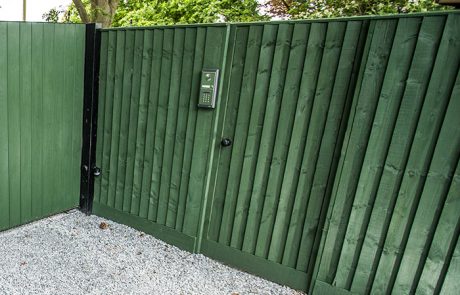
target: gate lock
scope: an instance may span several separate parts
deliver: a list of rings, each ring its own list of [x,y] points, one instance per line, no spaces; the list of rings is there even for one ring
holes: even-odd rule
[[[94,166],[92,169],[92,171],[91,171],[95,177],[100,176],[101,174],[101,169],[98,167]],[[88,171],[88,167],[87,165],[83,165],[83,168],[86,173]]]

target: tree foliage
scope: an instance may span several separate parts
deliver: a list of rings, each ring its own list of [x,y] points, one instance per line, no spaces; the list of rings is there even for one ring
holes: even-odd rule
[[[72,0],[73,4],[79,15],[81,20],[85,23],[94,22],[102,24],[103,27],[107,27],[111,26],[114,16],[116,13],[120,0],[89,0],[89,7],[87,1],[83,0]]]
[[[267,0],[262,6],[264,13],[262,14],[257,0],[73,0],[73,4],[66,9],[60,8],[53,9],[43,16],[47,21],[82,22],[102,22],[104,27],[113,26],[145,26],[150,25],[200,23],[229,22],[245,22],[271,19],[271,17],[289,19],[334,17],[364,15],[374,15],[431,11],[446,8],[437,4],[432,0],[323,0]]]
[[[160,24],[176,24],[199,23],[212,23],[220,21],[230,22],[249,21],[261,20],[265,18],[258,14],[258,5],[256,0],[171,0],[167,1],[151,0],[146,1],[138,0],[130,1],[121,3],[113,24],[115,26],[126,26],[131,25],[140,26]]]
[[[268,0],[264,5],[267,12],[272,16],[287,18],[319,18],[349,16],[370,15],[376,15],[402,13],[421,12],[444,9],[433,0],[397,0],[393,1],[387,0]]]
[[[119,0],[73,0],[72,4],[69,7],[65,8],[61,6],[53,8],[42,16],[43,19],[49,22],[61,22],[84,23],[101,23],[103,27],[109,27],[111,26],[119,4]]]
[[[169,24],[212,23],[221,21],[226,22],[256,21],[268,19],[267,17],[259,14],[257,0],[171,0],[167,1],[163,0],[121,0],[118,4],[115,14],[111,17],[110,26],[116,27],[123,26],[139,26]],[[74,2],[66,10],[61,7],[52,9],[47,13],[42,16],[45,20],[53,22],[61,21],[66,22],[99,22],[92,11],[96,9],[90,0],[80,0],[85,9],[88,13],[88,18],[83,18]]]

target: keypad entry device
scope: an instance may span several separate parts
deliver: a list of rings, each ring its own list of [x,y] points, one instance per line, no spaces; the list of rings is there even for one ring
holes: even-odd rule
[[[215,104],[217,93],[218,82],[218,78],[219,70],[217,69],[203,69],[202,71],[199,98],[198,107],[205,108],[215,108]]]

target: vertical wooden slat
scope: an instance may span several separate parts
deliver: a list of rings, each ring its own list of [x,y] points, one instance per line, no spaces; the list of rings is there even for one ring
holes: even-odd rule
[[[195,49],[193,61],[192,80],[190,92],[191,94],[189,108],[189,115],[187,121],[187,127],[184,150],[184,167],[183,165],[179,193],[179,197],[176,224],[176,229],[182,232],[185,218],[186,203],[189,187],[193,150],[196,129],[197,113],[196,108],[197,102],[194,98],[197,94],[198,96],[200,75],[205,52],[206,32],[206,28],[197,28],[193,30],[195,38]]]
[[[148,100],[148,111],[145,141],[144,168],[142,178],[140,207],[139,212],[139,216],[143,218],[147,218],[151,200],[150,187],[151,189],[151,181],[153,165],[153,158],[155,139],[155,133],[157,121],[159,87],[162,62],[163,34],[163,30],[153,30],[153,44],[152,59],[150,81],[149,80],[150,86]]]
[[[150,85],[153,50],[153,30],[145,30],[142,35],[143,40],[142,55],[141,71],[139,90],[139,110],[138,119],[136,123],[137,128],[135,148],[135,153],[133,167],[133,180],[130,210],[131,214],[138,215],[140,211],[141,194],[143,174],[144,174],[144,159],[146,147],[145,143],[147,135],[146,132],[147,128],[149,100]]]
[[[124,182],[123,193],[123,211],[130,212],[131,210],[133,186],[134,169],[135,163],[136,141],[138,127],[139,107],[142,67],[144,40],[144,32],[140,30],[136,30],[134,36],[134,55],[132,72],[131,90],[129,102],[129,112],[127,141],[126,154],[126,158],[125,160],[126,164],[125,177],[121,180]]]
[[[334,265],[330,260],[330,252],[326,256],[327,263],[323,263],[323,253],[328,250],[324,247],[328,241],[328,237],[327,233],[333,216],[335,204],[337,197],[337,190],[339,186],[339,181],[345,165],[345,156],[350,145],[350,136],[356,115],[358,100],[354,98],[357,97],[361,89],[362,84],[361,82],[365,75],[365,71],[375,29],[375,22],[369,22],[364,25],[367,27],[363,34],[367,35],[361,40],[364,45],[361,52],[361,59],[358,65],[356,82],[353,86],[353,90],[348,94],[351,96],[351,105],[346,122],[343,122],[344,131],[341,138],[340,156],[337,162],[337,165],[333,180],[333,185],[328,188],[330,195],[330,203],[328,207],[327,212],[324,217],[325,219],[323,227],[323,232],[319,246],[319,253],[317,261],[315,264],[314,275],[314,280],[319,281],[330,283],[333,277]],[[339,200],[339,206],[342,206],[342,200]],[[338,153],[337,148],[335,153]]]
[[[53,144],[51,147],[51,153],[54,154],[52,163],[54,168],[50,172],[54,179],[59,179],[63,173],[63,166],[57,164],[65,161],[67,155],[65,149],[65,145],[63,142],[64,134],[67,131],[61,126],[64,119],[64,111],[65,103],[61,92],[56,85],[65,86],[65,68],[58,68],[53,71],[53,106],[52,111],[49,115],[54,114],[52,122],[53,138]],[[64,26],[55,26],[54,51],[54,62],[64,64],[65,62],[65,56],[66,32]],[[61,204],[62,206],[61,200],[64,196],[64,186],[54,181],[52,182],[53,192],[52,207],[54,212],[58,212],[62,210]]]
[[[240,139],[237,136],[235,129],[237,122],[239,113],[238,108],[241,101],[241,94],[242,76],[244,68],[244,61],[246,57],[246,51],[249,29],[244,27],[235,29],[234,44],[232,57],[228,90],[228,96],[234,103],[227,102],[224,115],[225,125],[220,136],[223,138],[230,138],[233,142],[230,148],[221,147],[219,165],[222,170],[220,174],[222,177],[217,178],[215,194],[217,198],[214,199],[216,209],[214,214],[220,214],[216,216],[215,223],[211,227],[211,235],[215,236],[220,228],[220,234],[219,239],[228,245],[230,242],[233,218],[231,217],[233,208],[232,204],[236,202],[239,173],[237,171],[238,162],[235,161],[236,155],[242,148]],[[236,48],[241,48],[241,50],[236,50]],[[230,181],[234,182],[228,185]]]
[[[0,229],[8,228],[10,223],[10,219],[9,176],[9,129],[8,124],[9,120],[8,111],[8,73],[8,49],[9,45],[8,34],[8,24],[4,22],[0,22],[0,207],[2,211],[0,215]]]
[[[120,210],[122,209],[122,202],[121,197],[116,195],[116,192],[119,185],[117,180],[118,176],[118,160],[120,139],[121,111],[124,94],[126,76],[128,75],[127,68],[125,72],[125,61],[128,57],[127,52],[129,47],[125,32],[116,33],[116,51],[114,63],[113,94],[111,109],[107,110],[112,116],[107,118],[111,122],[106,126],[110,129],[106,131],[111,135],[109,136],[110,142],[107,146],[109,157],[109,161],[107,169],[109,173],[109,178],[107,192],[107,205],[112,206]],[[125,51],[125,46],[127,47]]]
[[[301,172],[302,171],[307,171],[306,167],[302,168],[302,163],[308,164],[302,161],[312,109],[321,63],[326,35],[327,24],[313,23],[310,29],[302,76],[300,83],[299,96],[295,116],[287,163],[286,173],[291,173],[293,174],[284,176],[292,178],[292,184],[291,193],[283,188],[282,193],[289,194],[292,199],[294,194],[295,196],[290,219],[290,225],[287,234],[285,243],[290,246],[285,248],[282,263],[290,267],[296,266],[302,230],[302,226],[306,211],[305,208],[308,200],[306,194],[296,194]]]
[[[242,171],[244,171],[245,157],[244,157],[246,149],[253,102],[252,98],[254,94],[257,75],[257,71],[259,60],[259,55],[261,51],[261,45],[263,30],[263,26],[254,26],[248,28],[249,33],[243,71],[239,105],[238,116],[234,137],[235,141],[232,153],[232,164],[234,161],[236,165],[234,174],[238,181],[238,190],[236,207],[231,236],[231,246],[241,250],[244,239],[244,235],[249,206],[250,194],[246,191],[241,194],[242,184],[246,180],[242,178]]]
[[[347,24],[343,22],[334,22],[328,24],[325,34],[324,48],[318,75],[311,113],[309,120],[306,140],[303,152],[303,156],[298,183],[296,189],[296,195],[304,199],[305,204],[302,222],[295,225],[300,227],[299,236],[299,244],[295,244],[294,249],[298,249],[296,268],[303,271],[307,270],[309,252],[314,239],[314,233],[317,226],[312,215],[319,214],[321,205],[314,205],[314,203],[322,203],[322,197],[312,201],[310,194],[317,160],[320,152],[321,140],[325,130],[324,130],[330,104],[340,58]],[[313,205],[307,206],[308,202]],[[310,207],[315,209],[310,210]],[[310,211],[309,215],[307,209]]]
[[[460,160],[450,183],[450,188],[443,206],[439,222],[436,227],[432,242],[417,286],[416,294],[437,294],[442,285],[443,280],[453,252],[455,247],[456,239],[460,232]],[[458,88],[452,94],[460,95],[458,92],[460,89]]]
[[[191,89],[193,77],[193,68],[195,52],[196,33],[196,29],[192,28],[185,28],[183,62],[181,74],[181,78],[178,107],[177,131],[176,132],[175,139],[176,143],[174,147],[172,168],[171,175],[171,185],[169,189],[169,197],[166,221],[166,225],[175,229],[179,211],[179,204],[181,180],[182,178],[184,165],[186,165],[185,161],[187,126],[189,116],[192,116],[193,109],[190,111],[190,107],[194,108],[195,106],[193,99],[191,99]]]
[[[335,273],[339,257],[339,251],[342,245],[343,237],[345,233],[345,226],[348,219],[357,183],[357,176],[359,173],[363,158],[363,151],[365,150],[375,110],[376,104],[381,88],[396,25],[396,20],[387,21],[379,20],[375,24],[375,29],[379,33],[371,35],[372,40],[369,51],[369,57],[364,65],[364,72],[361,86],[354,99],[357,99],[356,112],[349,135],[350,136],[344,140],[349,141],[345,148],[353,149],[354,153],[346,154],[343,163],[343,167],[338,180],[337,190],[333,194],[337,194],[324,248],[323,256],[321,260],[321,265],[319,271],[319,277],[325,277],[329,281]]]
[[[178,113],[179,95],[181,80],[181,71],[183,62],[184,44],[185,30],[181,29],[175,29],[174,34],[174,44],[172,52],[171,73],[171,82],[167,85],[169,89],[167,113],[167,119],[165,131],[165,138],[164,142],[165,148],[163,152],[163,160],[164,164],[161,171],[161,178],[159,190],[160,199],[159,199],[157,223],[162,224],[166,224],[166,216],[168,212],[169,193],[171,182],[171,174],[173,163],[174,150],[176,139],[176,134]]]
[[[127,163],[129,139],[130,127],[130,117],[132,105],[132,99],[134,99],[133,87],[134,77],[138,72],[135,73],[135,69],[136,41],[135,30],[128,30],[126,33],[125,45],[126,47],[124,59],[122,93],[120,104],[120,114],[118,146],[118,155],[116,172],[115,207],[119,210],[127,210],[127,207],[130,202],[130,196],[125,196],[125,190],[124,192],[127,170]]]
[[[275,219],[279,220],[285,217],[284,213],[285,201],[283,198],[280,199],[281,190],[284,179],[283,178],[286,166],[288,152],[290,147],[290,139],[294,120],[292,114],[297,106],[299,86],[299,81],[302,75],[303,67],[303,63],[309,31],[307,26],[295,25],[289,35],[290,41],[290,50],[287,63],[280,67],[280,71],[285,71],[282,89],[279,90],[280,96],[280,113],[276,128],[277,128],[270,168],[264,206],[262,213],[262,219],[266,223],[261,223],[257,245],[258,248],[261,240],[265,240],[262,252],[272,261],[279,262],[282,252],[279,248],[278,240],[272,244],[276,252],[271,251],[268,256],[271,245],[270,241],[275,241],[280,230],[279,228],[275,227]],[[272,234],[275,235],[272,240]]]
[[[455,18],[448,17],[431,77],[412,146],[393,213],[384,246],[389,251],[384,251],[380,260],[372,290],[376,292],[384,292],[391,289],[396,276],[401,256],[405,246],[410,228],[425,180],[438,134],[444,115],[448,101],[446,98],[451,90],[458,68],[458,47],[460,43],[450,43],[450,40],[456,36],[456,28],[452,26],[455,22]],[[454,61],[446,57],[454,57]]]
[[[122,40],[118,40],[122,36],[118,37],[117,32],[107,32],[108,36],[107,69],[106,80],[107,78],[105,101],[104,109],[100,109],[100,112],[104,111],[104,127],[103,138],[99,138],[98,144],[102,144],[102,150],[101,168],[102,172],[101,181],[101,191],[100,202],[103,204],[113,204],[114,200],[113,189],[109,199],[109,192],[113,187],[111,181],[113,181],[111,176],[114,172],[111,166],[112,163],[111,158],[112,148],[116,148],[112,144],[113,109],[114,101],[117,96],[114,94],[120,95],[114,90],[115,86],[121,85],[121,78],[118,71],[116,71],[116,66],[120,67],[119,63],[115,63],[119,60],[118,57],[122,52],[121,47],[123,44]]]
[[[254,196],[252,193],[254,186],[256,168],[261,139],[261,129],[263,125],[268,92],[269,88],[268,83],[270,80],[276,43],[275,42],[278,30],[278,26],[274,25],[264,25],[263,30],[259,56],[258,65],[254,87],[253,101],[249,123],[248,135],[245,148],[243,165],[239,190],[239,198],[250,200],[247,206],[248,210],[247,215],[246,228],[244,233],[243,246],[243,251],[253,253],[256,244],[258,227],[256,224],[256,218],[249,208],[261,202],[261,196]]]
[[[163,41],[161,73],[159,88],[159,97],[157,115],[157,121],[156,125],[154,146],[153,163],[153,169],[151,177],[150,200],[150,204],[148,216],[150,220],[156,221],[157,219],[159,200],[160,196],[161,174],[164,163],[163,159],[164,149],[168,147],[165,146],[165,138],[168,110],[169,90],[169,86],[171,78],[171,70],[173,50],[174,34],[174,29],[166,29],[163,36],[164,40]]]
[[[421,25],[414,54],[404,91],[395,126],[376,195],[366,233],[361,250],[353,280],[351,290],[364,293],[370,288],[374,277],[391,215],[387,213],[392,210],[401,181],[404,168],[406,164],[426,90],[437,50],[441,32],[444,25],[438,18],[425,18]]]
[[[43,35],[44,50],[43,63],[44,67],[42,73],[49,73],[44,75],[43,86],[43,124],[44,128],[43,137],[43,150],[48,152],[43,155],[43,167],[41,172],[45,173],[49,172],[53,175],[50,171],[54,169],[53,164],[55,154],[52,149],[52,145],[54,144],[53,123],[54,113],[52,108],[54,105],[52,86],[54,82],[53,69],[52,65],[55,57],[54,52],[54,26],[45,23]],[[44,178],[43,189],[43,209],[52,207],[52,201],[53,193],[52,189],[53,183],[51,177]]]
[[[458,237],[455,249],[451,259],[449,267],[447,271],[446,277],[444,281],[441,289],[440,294],[445,295],[456,294],[460,288],[460,280],[458,279],[458,275],[460,272],[460,237]]]
[[[301,109],[302,99],[299,99],[299,93],[302,86],[301,82],[305,72],[305,56],[309,45],[310,31],[310,25],[304,24],[295,25],[292,37],[291,52],[283,95],[282,110],[279,121],[277,138],[279,149],[274,151],[275,168],[273,176],[277,184],[274,183],[275,192],[279,197],[279,203],[274,221],[270,245],[269,259],[276,262],[281,262],[283,254],[284,241],[287,233],[282,230],[288,219],[289,213],[295,199],[292,193],[297,182],[297,178],[293,175],[299,170],[294,167],[297,164],[292,162],[298,148],[298,140],[302,141],[302,135],[294,133],[299,130],[297,115],[293,116],[300,107]],[[311,67],[308,71],[312,71]]]
[[[338,63],[335,70],[334,81],[329,83],[332,89],[328,91],[330,98],[327,110],[318,108],[314,104],[313,113],[323,113],[327,111],[324,122],[314,116],[311,120],[308,133],[307,142],[314,141],[313,151],[318,154],[316,159],[311,161],[314,168],[314,173],[309,190],[309,197],[304,221],[297,259],[297,268],[311,273],[315,264],[320,231],[323,223],[321,215],[329,199],[332,182],[332,175],[336,171],[331,171],[335,158],[335,154],[338,150],[341,143],[337,147],[337,142],[341,137],[340,133],[343,118],[348,112],[347,108],[350,103],[352,95],[351,91],[355,77],[352,70],[356,71],[360,55],[356,61],[356,56],[362,48],[363,44],[360,40],[366,32],[361,22],[348,22],[343,36]],[[328,85],[327,78],[324,82],[318,81],[317,92]],[[314,137],[321,137],[320,146],[315,142]],[[328,58],[325,52],[323,59]],[[314,135],[322,130],[322,134]],[[312,147],[308,143],[307,148]],[[304,165],[310,162],[306,161]]]
[[[283,24],[279,25],[273,59],[273,64],[268,88],[267,99],[262,128],[261,138],[256,172],[254,180],[253,192],[253,196],[258,196],[259,200],[256,206],[249,207],[249,210],[255,212],[253,219],[256,230],[257,229],[255,233],[257,237],[254,254],[264,257],[268,254],[268,248],[266,235],[266,226],[270,226],[273,221],[271,212],[274,208],[274,202],[277,198],[277,196],[268,191],[271,160],[273,156],[274,145],[277,125],[279,118],[280,107],[289,57],[289,52],[293,29],[292,25]]]
[[[360,26],[359,36],[356,40],[356,49],[353,59],[353,66],[349,77],[348,88],[345,95],[345,100],[341,114],[340,123],[337,125],[334,113],[338,111],[338,107],[334,108],[335,103],[332,104],[331,112],[328,115],[328,120],[326,123],[326,129],[330,129],[330,121],[334,122],[331,133],[325,135],[332,138],[335,137],[332,157],[328,156],[329,160],[324,160],[326,153],[320,153],[317,165],[329,167],[329,175],[326,175],[327,169],[318,169],[318,173],[315,173],[311,195],[313,196],[318,195],[323,196],[323,205],[319,214],[319,219],[314,244],[309,259],[310,260],[307,272],[309,291],[312,292],[313,288],[319,281],[317,277],[327,231],[328,221],[330,218],[330,203],[334,203],[331,197],[335,185],[334,181],[339,167],[343,167],[343,150],[344,139],[348,131],[347,127],[350,125],[349,118],[354,116],[352,110],[356,109],[356,100],[352,100],[360,78],[362,80],[363,70],[362,64],[365,64],[366,57],[363,53],[368,51],[370,44],[366,41],[369,35],[369,27],[370,21],[364,20],[360,22],[349,23],[347,29],[349,33],[355,31],[357,26]],[[334,84],[337,86],[337,93],[343,92],[343,83],[339,81]],[[345,42],[349,38],[353,38],[353,34],[350,33],[345,36]],[[327,151],[331,147],[320,149]],[[326,138],[324,142],[329,142]]]
[[[21,206],[20,183],[20,116],[20,69],[19,65],[20,53],[20,28],[19,23],[8,23],[8,38],[8,76],[7,80],[8,86],[8,129],[9,159],[8,163],[9,169],[9,173],[10,219],[10,226],[18,226],[21,222]]]
[[[63,130],[61,137],[63,156],[63,161],[68,161],[68,165],[72,167],[67,172],[70,177],[66,177],[62,182],[63,186],[61,193],[62,202],[63,206],[59,210],[65,210],[67,205],[75,200],[75,196],[73,195],[75,179],[79,178],[75,172],[80,170],[76,169],[82,161],[75,161],[76,157],[80,151],[77,145],[75,148],[73,139],[75,130],[81,137],[81,133],[79,129],[74,128],[75,121],[80,122],[82,117],[80,115],[76,121],[75,115],[80,114],[79,109],[79,105],[74,104],[73,94],[75,90],[74,81],[75,75],[76,73],[83,74],[77,70],[78,65],[73,63],[64,68],[64,88],[62,91],[61,98],[63,103],[62,112],[61,127]],[[75,44],[75,41],[81,41],[77,37],[76,27],[73,25],[63,27],[66,38],[64,45],[64,60],[73,60],[75,57],[75,53],[80,46]],[[65,165],[61,165],[60,174],[64,175],[68,169]]]
[[[445,96],[438,97],[441,100],[450,100],[431,161],[431,162],[417,209],[416,213],[401,262],[398,268],[394,289],[404,292],[414,292],[421,274],[423,264],[426,258],[428,247],[432,240],[434,233],[434,229],[437,225],[440,211],[445,200],[446,196],[460,153],[460,118],[458,115],[460,111],[460,75],[458,71],[458,65],[460,58],[460,54],[455,58],[455,51],[452,51],[450,61],[453,63],[457,62],[457,79],[452,97],[448,91]],[[452,50],[460,50],[460,48],[455,49],[455,46],[451,46]],[[460,29],[455,35],[460,37]],[[460,22],[455,26],[460,28]],[[452,78],[444,78],[447,80],[454,79]],[[460,39],[456,42],[460,45]]]
[[[32,107],[31,120],[32,124],[31,129],[31,140],[33,151],[33,155],[31,161],[31,165],[32,169],[31,174],[32,181],[31,185],[31,189],[33,193],[32,200],[32,218],[35,219],[42,216],[43,209],[42,204],[44,196],[43,192],[44,176],[42,172],[43,164],[43,156],[44,152],[43,147],[44,124],[43,103],[43,79],[44,66],[43,62],[44,48],[43,40],[44,24],[40,24],[38,25],[32,25],[31,32],[31,45],[33,49],[31,52],[31,62],[34,66],[34,70],[35,74],[32,74],[31,81],[31,92],[32,96],[31,109]]]
[[[254,192],[254,188],[256,180],[256,167],[258,162],[261,139],[261,132],[264,121],[265,110],[267,102],[267,97],[269,89],[268,85],[270,80],[276,43],[275,42],[278,30],[278,26],[274,25],[264,25],[256,81],[254,87],[254,94],[247,141],[245,151],[245,159],[243,163],[242,178],[239,190],[240,198],[246,198],[250,199],[243,244],[242,250],[249,253],[254,253],[257,240],[258,223],[255,209],[254,211],[249,208],[254,207],[260,207],[259,203],[262,201],[262,195]]]
[[[32,73],[31,66],[31,24],[21,24],[19,33],[20,51],[19,50],[20,92],[19,98],[20,108],[20,156],[20,187],[21,197],[20,201],[21,205],[21,224],[30,221],[32,216],[31,208],[32,202],[32,195],[31,186],[32,182],[31,177],[31,160],[32,156],[31,129],[31,117],[32,113],[31,106],[31,77]]]
[[[341,252],[336,279],[337,285],[346,288],[350,287],[360,250],[362,241],[364,237],[369,217],[384,165],[385,158],[388,150],[398,111],[414,50],[418,31],[421,19],[413,18],[399,20],[393,46],[379,99],[371,133],[362,168],[350,218]]]

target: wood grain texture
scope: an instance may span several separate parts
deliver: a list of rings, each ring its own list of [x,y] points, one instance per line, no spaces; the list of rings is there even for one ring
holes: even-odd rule
[[[96,191],[95,202],[131,216],[150,219],[150,223],[169,227],[180,232],[185,231],[190,236],[196,236],[203,191],[195,190],[204,184],[207,154],[210,150],[208,143],[211,130],[207,128],[214,119],[213,112],[198,110],[196,106],[200,73],[203,67],[219,68],[222,60],[222,49],[225,33],[225,26],[215,28],[173,28],[102,32],[99,114],[99,137],[97,151],[98,157],[97,162],[102,168],[101,180],[96,183]],[[201,160],[194,158],[201,153]],[[192,194],[188,187],[192,187]]]
[[[0,26],[1,37],[0,54],[0,176],[0,229],[6,229],[76,207],[79,202],[82,111],[85,25],[64,25],[32,23],[2,22]]]
[[[460,153],[458,126],[458,107],[459,35],[459,14],[448,14],[437,16],[422,16],[418,18],[400,18],[393,33],[387,30],[387,34],[394,36],[391,47],[388,47],[388,64],[384,70],[379,97],[370,104],[368,111],[375,107],[375,115],[365,125],[360,120],[364,108],[360,106],[359,97],[363,95],[363,105],[370,102],[368,91],[370,85],[375,92],[376,84],[369,80],[373,70],[359,78],[355,99],[356,108],[351,115],[329,211],[331,224],[326,223],[327,229],[318,264],[318,280],[330,286],[332,294],[349,291],[354,294],[438,294],[442,289],[451,291],[452,275],[455,271],[455,252],[459,231],[459,217],[456,206],[457,172]],[[378,21],[371,21],[369,38],[386,38]],[[373,55],[372,42],[363,59],[364,74],[374,58],[382,54]],[[359,154],[365,157],[351,170],[347,170],[351,159],[357,159]],[[363,128],[369,128],[370,134],[363,133]],[[386,43],[379,41],[379,51]],[[353,183],[353,190],[341,191],[341,187],[351,189]],[[352,144],[365,138],[361,145]],[[338,227],[346,230],[330,231]]]
[[[147,230],[163,239],[290,286],[306,289],[316,284],[312,292],[340,294],[422,293],[450,292],[455,286],[457,242],[459,233],[456,171],[459,158],[458,109],[459,13],[449,13],[362,19],[219,25],[213,26],[175,26],[102,30],[100,100],[97,163],[102,166],[102,175],[96,186],[96,212]],[[203,110],[196,107],[202,68],[220,68],[222,77],[216,110]],[[5,160],[15,174],[18,155],[14,154]],[[219,143],[224,136],[233,139],[232,147],[222,147]],[[11,123],[17,124],[15,105],[11,105]],[[0,198],[1,202],[13,207],[18,205]],[[0,127],[0,134],[9,134],[9,130]],[[0,142],[0,150],[10,148]],[[62,141],[68,140],[67,135],[61,134]],[[26,146],[20,154],[30,149]]]
[[[418,32],[420,19],[404,19],[399,21],[388,66],[385,75],[371,132],[361,171],[359,178],[359,183],[347,227],[347,231],[342,248],[336,276],[337,285],[349,289],[359,253],[367,226],[376,193],[378,187],[389,145],[393,132],[402,94],[412,58],[415,45],[415,37]]]
[[[222,125],[222,136],[234,136],[232,148],[220,148],[219,159],[216,165],[217,177],[214,187],[214,196],[207,225],[207,240],[217,247],[236,249],[235,253],[270,261],[269,265],[279,265],[280,269],[288,267],[304,274],[303,285],[309,285],[315,259],[313,253],[319,244],[317,232],[322,208],[328,197],[324,183],[328,181],[343,113],[347,100],[351,100],[352,69],[361,56],[355,56],[359,46],[364,46],[359,41],[363,27],[360,21],[348,23],[343,22],[311,24],[248,26],[235,27],[235,46],[230,69],[228,100]],[[310,190],[315,195],[307,212]],[[318,164],[320,171],[315,168],[319,156],[324,161]],[[223,256],[219,257],[232,264]],[[318,184],[314,189],[313,181]]]

